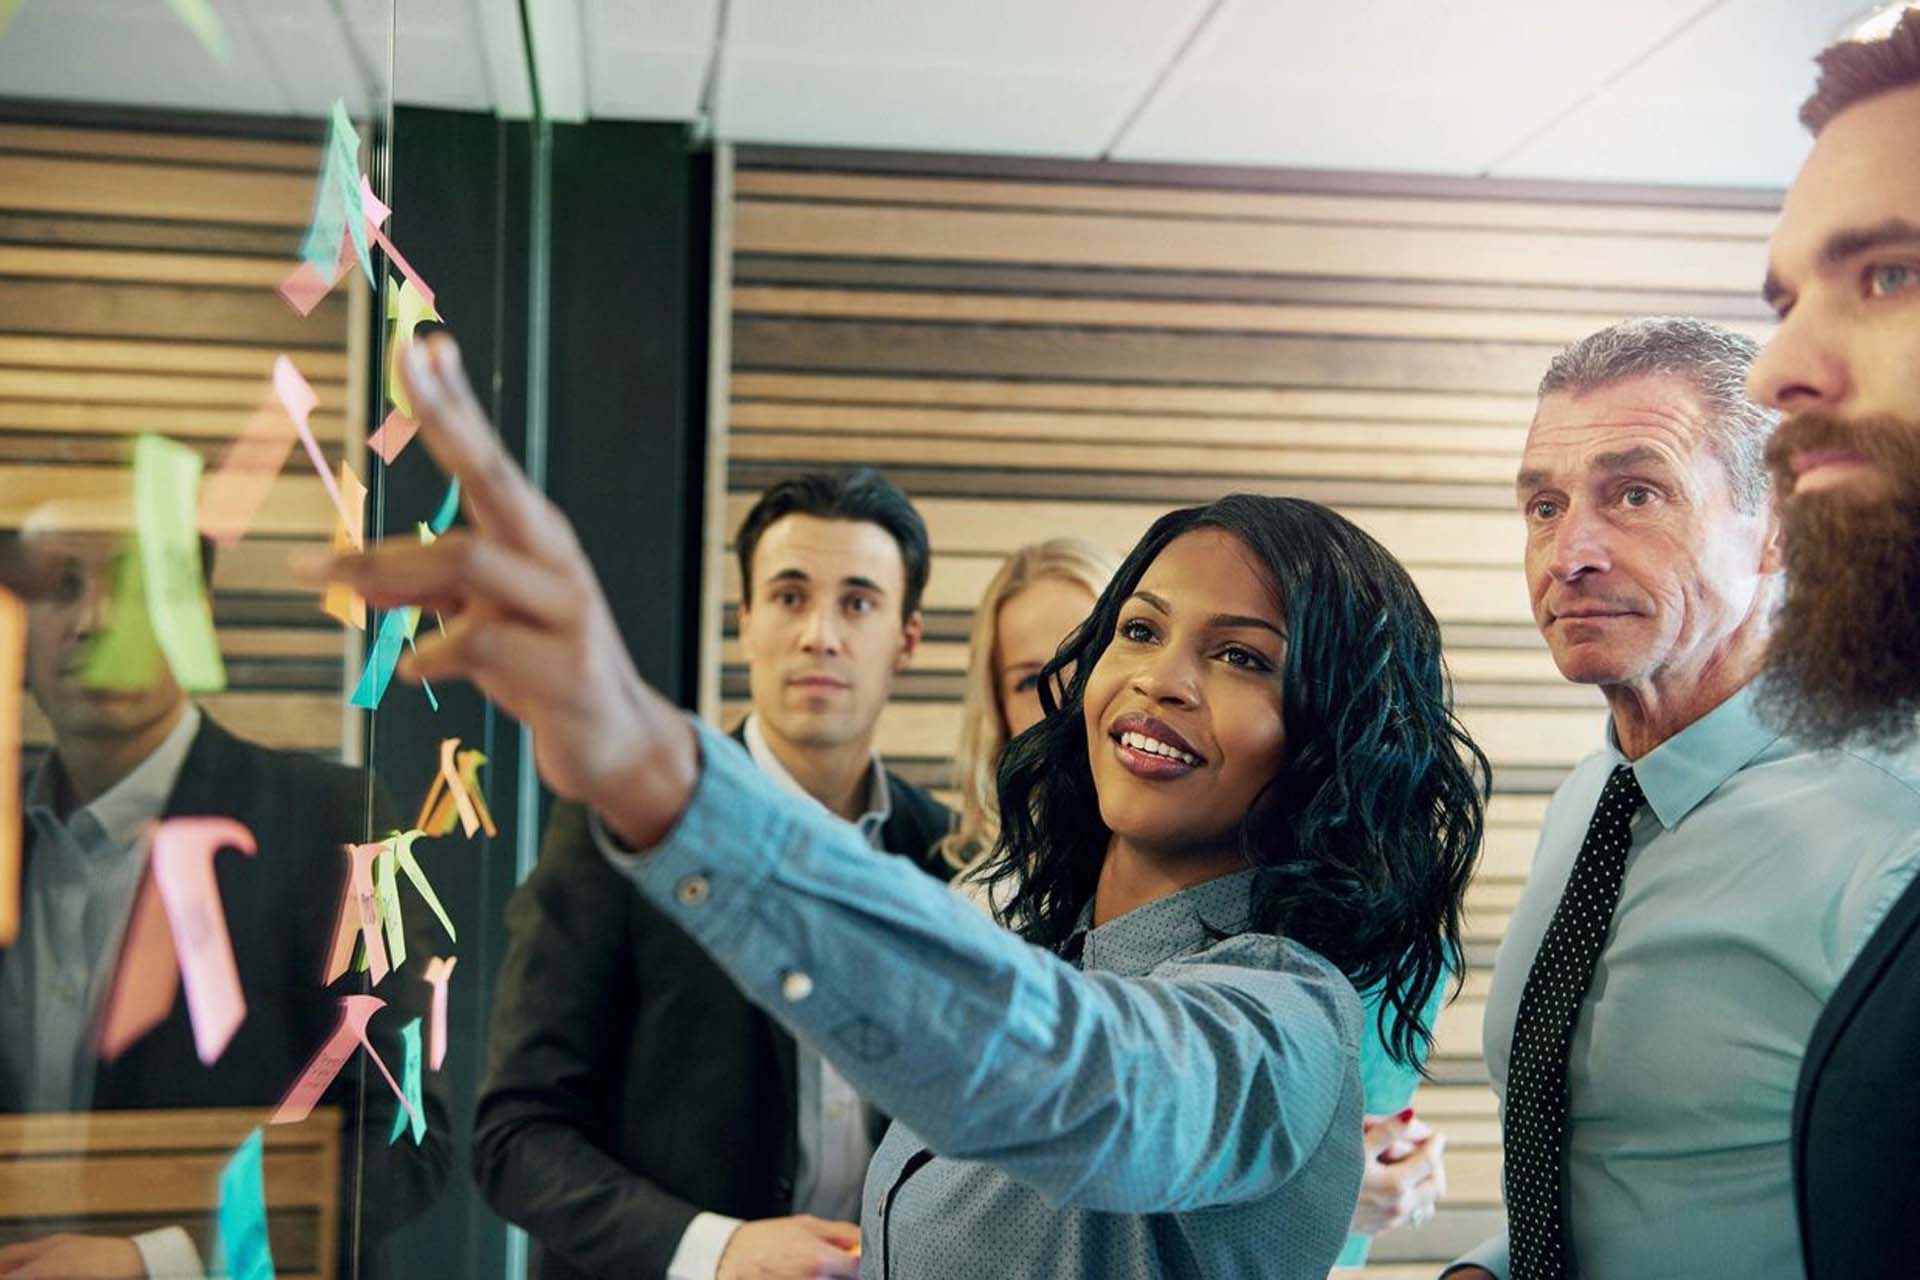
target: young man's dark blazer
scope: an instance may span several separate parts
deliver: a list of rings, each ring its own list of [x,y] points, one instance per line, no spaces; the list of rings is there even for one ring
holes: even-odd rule
[[[530,1274],[542,1280],[594,1277],[647,1280],[662,1277],[690,1221],[703,1210],[750,1220],[791,1214],[797,1153],[795,1044],[768,1015],[749,1003],[696,944],[631,888],[594,847],[580,806],[557,807],[537,868],[508,903],[509,950],[496,990],[487,1075],[473,1128],[473,1174],[492,1208],[528,1231],[538,1245]],[[950,873],[932,847],[948,829],[952,814],[925,793],[889,773],[892,815],[883,832],[883,846],[945,880]]]
[[[236,818],[254,833],[258,853],[251,858],[231,849],[216,854],[214,868],[247,1007],[245,1019],[218,1062],[204,1067],[197,1058],[184,992],[177,994],[171,1014],[113,1063],[98,1065],[92,1109],[259,1108],[262,1123],[339,1021],[339,996],[362,989],[352,980],[321,987],[346,865],[342,844],[359,841],[366,802],[366,774],[299,753],[274,750],[235,737],[205,714],[162,815]],[[369,1072],[364,1184],[360,1192],[363,1276],[381,1274],[375,1241],[428,1206],[444,1185],[451,1158],[444,1093],[430,1073],[423,1079],[428,1127],[426,1143],[415,1149],[409,1134],[391,1149],[386,1140],[395,1102],[376,1072]],[[391,975],[373,992],[389,1002],[369,1024],[375,1043],[397,1077],[402,1065],[401,1025],[426,1011],[430,989],[416,975],[435,939],[414,926],[429,918],[424,908],[409,914],[409,971]],[[348,1069],[320,1103],[344,1109],[341,1259],[352,1236],[357,1071]],[[9,1081],[0,1080],[0,1113],[24,1110]],[[211,1264],[204,1223],[185,1222]],[[392,804],[379,794],[375,825],[389,822]],[[0,949],[0,968],[16,952]]]
[[[1804,1057],[1795,1100],[1792,1149],[1796,1205],[1809,1280],[1855,1280],[1920,1274],[1920,1172],[1916,1171],[1915,1140],[1920,1137],[1920,880],[1916,880],[1896,903],[1835,990],[1815,1026]]]

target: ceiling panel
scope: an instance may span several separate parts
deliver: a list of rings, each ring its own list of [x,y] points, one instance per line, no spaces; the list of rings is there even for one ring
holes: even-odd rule
[[[697,116],[718,22],[719,0],[584,0],[584,49],[588,104],[594,116],[626,119],[689,120]]]
[[[718,135],[734,140],[1093,156],[1105,146],[1207,8],[1205,0],[986,0],[965,4],[894,0],[733,0],[720,64],[714,124]]]
[[[1478,174],[1715,0],[1614,0],[1606,5],[1542,4],[1534,0],[1479,0],[1472,4],[1435,5],[1428,0],[1386,0],[1364,5],[1328,5],[1295,0],[1229,0],[1114,152],[1114,158]]]
[[[1496,168],[1496,176],[1567,178],[1603,177],[1636,182],[1774,187],[1788,185],[1811,141],[1796,120],[1799,103],[1812,89],[1815,76],[1812,58],[1862,6],[1860,0],[1731,0]]]

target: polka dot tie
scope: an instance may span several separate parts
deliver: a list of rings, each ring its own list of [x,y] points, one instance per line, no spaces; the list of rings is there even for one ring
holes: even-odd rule
[[[1548,925],[1524,987],[1515,1022],[1504,1109],[1504,1177],[1512,1280],[1562,1280],[1575,1274],[1568,1241],[1564,1178],[1569,1114],[1567,1071],[1571,1039],[1618,901],[1631,842],[1630,824],[1645,798],[1630,765],[1622,764],[1613,771],[1600,797],[1562,897]]]

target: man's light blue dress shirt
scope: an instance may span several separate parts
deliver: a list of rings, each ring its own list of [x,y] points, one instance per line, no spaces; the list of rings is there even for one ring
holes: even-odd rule
[[[1867,753],[1811,751],[1777,735],[1758,720],[1746,689],[1633,764],[1648,803],[1637,818],[1619,903],[1570,1047],[1567,1201],[1574,1256],[1583,1280],[1766,1280],[1802,1276],[1789,1164],[1791,1112],[1801,1056],[1823,1002],[1920,865],[1920,760]],[[1496,1093],[1504,1095],[1516,1009],[1539,944],[1563,891],[1601,790],[1622,757],[1609,729],[1607,746],[1579,764],[1548,807],[1531,874],[1497,955],[1483,1030],[1485,1056]],[[1508,1276],[1504,1236],[1462,1259]]]
[[[783,797],[733,742],[701,724],[702,775],[689,808],[667,840],[645,857],[623,856],[599,830],[602,848],[637,887],[712,953],[745,993],[828,1057],[856,1088],[936,1153],[957,1184],[931,1178],[895,1204],[891,1229],[874,1215],[894,1188],[877,1156],[863,1214],[862,1276],[900,1280],[1194,1276],[1321,1280],[1343,1243],[1361,1178],[1360,1003],[1347,980],[1313,951],[1266,934],[1229,932],[1245,924],[1250,873],[1228,877],[1157,902],[1089,931],[1079,966],[1019,941],[933,879],[897,859],[876,859],[846,824]]]

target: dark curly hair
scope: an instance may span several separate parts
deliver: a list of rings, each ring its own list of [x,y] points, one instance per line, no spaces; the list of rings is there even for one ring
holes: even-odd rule
[[[1403,566],[1347,518],[1305,500],[1238,494],[1161,516],[1133,549],[1085,622],[1063,644],[1041,676],[1044,721],[1008,743],[998,773],[1002,839],[983,875],[1012,889],[1002,917],[1032,942],[1056,948],[1070,936],[1094,891],[1109,841],[1091,774],[1083,697],[1089,676],[1111,642],[1122,607],[1160,552],[1183,533],[1214,527],[1235,536],[1266,569],[1289,629],[1283,683],[1287,761],[1241,819],[1242,856],[1257,870],[1250,928],[1295,939],[1335,963],[1359,990],[1379,993],[1382,1041],[1396,1062],[1417,1064],[1433,1040],[1422,1011],[1448,972],[1461,973],[1461,907],[1481,843],[1491,767],[1453,714],[1437,623]]]

